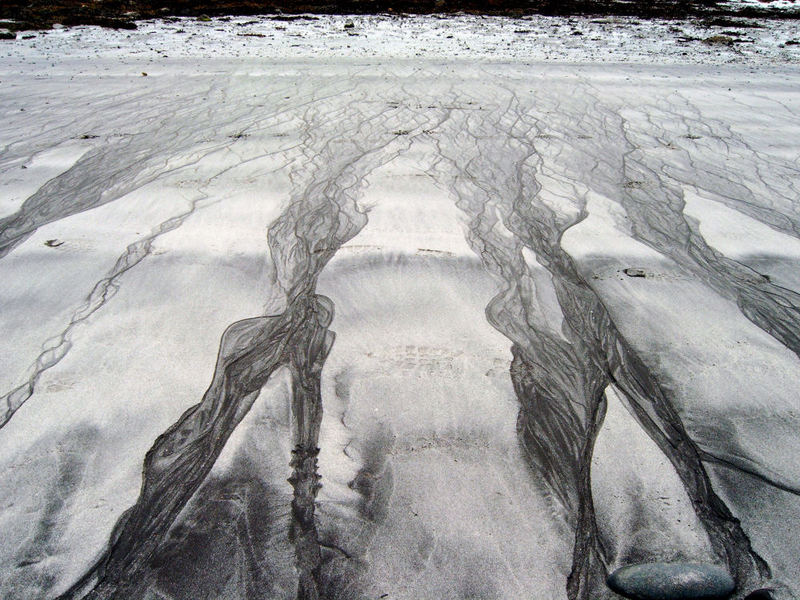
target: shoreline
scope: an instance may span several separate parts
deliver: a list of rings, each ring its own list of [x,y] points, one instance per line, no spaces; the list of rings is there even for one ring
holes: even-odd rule
[[[0,7],[0,28],[15,31],[48,29],[57,24],[65,26],[92,25],[114,29],[136,30],[137,22],[156,18],[189,17],[202,18],[270,15],[273,20],[293,21],[306,19],[310,16],[356,15],[417,16],[435,16],[446,18],[463,15],[520,18],[534,16],[578,17],[629,17],[666,20],[699,19],[711,23],[734,19],[769,19],[800,20],[800,5],[791,0],[718,2],[714,0],[695,1],[643,0],[628,1],[614,0],[514,0],[501,4],[495,0],[480,3],[476,0],[406,0],[400,3],[381,0],[340,2],[336,4],[307,2],[303,3],[272,1],[268,3],[240,0],[223,2],[172,0],[156,2],[152,0],[136,0],[115,5],[108,2],[83,3],[72,0],[57,2],[9,2]]]

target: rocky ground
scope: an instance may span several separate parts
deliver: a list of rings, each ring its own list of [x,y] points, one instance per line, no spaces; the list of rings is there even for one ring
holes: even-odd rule
[[[93,26],[57,27],[44,31],[25,30],[0,46],[0,55],[6,58],[5,68],[22,74],[35,71],[43,74],[53,68],[54,59],[81,60],[74,68],[87,74],[101,67],[97,59],[145,60],[143,71],[155,75],[169,58],[203,59],[228,58],[290,59],[323,57],[405,59],[445,57],[460,60],[568,61],[573,62],[663,64],[737,64],[754,67],[796,63],[800,57],[800,33],[797,20],[728,18],[711,20],[683,19],[643,19],[635,17],[557,17],[538,15],[507,17],[476,15],[424,15],[409,17],[386,15],[299,15],[288,20],[285,15],[222,17],[172,17],[139,21],[137,30],[112,29]]]

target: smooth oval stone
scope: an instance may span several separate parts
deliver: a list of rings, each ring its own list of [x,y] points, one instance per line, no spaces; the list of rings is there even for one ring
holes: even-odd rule
[[[726,598],[735,590],[735,582],[729,573],[724,569],[715,565],[698,563],[645,563],[623,567],[613,572],[607,579],[608,586],[614,591],[628,598],[638,600],[713,600]]]

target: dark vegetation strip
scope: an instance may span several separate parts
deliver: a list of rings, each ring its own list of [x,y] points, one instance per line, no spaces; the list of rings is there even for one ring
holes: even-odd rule
[[[736,17],[763,18],[800,18],[800,10],[784,10],[761,7],[727,7],[716,0],[346,0],[335,2],[319,0],[101,0],[94,2],[79,0],[6,0],[0,4],[0,19],[10,20],[0,26],[13,30],[49,28],[55,23],[66,25],[95,25],[114,28],[136,29],[135,20],[175,16],[211,16],[271,14],[272,18],[288,20],[311,14],[440,14],[444,16],[459,13],[517,17],[535,14],[557,16],[605,16],[609,15],[673,19],[695,17],[709,19]]]

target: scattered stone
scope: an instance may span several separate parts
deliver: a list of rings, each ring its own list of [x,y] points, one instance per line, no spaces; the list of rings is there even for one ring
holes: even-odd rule
[[[645,278],[647,275],[645,270],[640,268],[624,268],[622,272],[629,277],[640,278]]]
[[[787,40],[784,44],[784,45],[789,46],[800,45],[800,40],[793,39],[791,40]]]
[[[98,23],[98,25],[115,29],[134,30],[138,30],[138,25],[134,21],[126,20],[110,20],[108,24]]]
[[[713,35],[703,40],[704,44],[713,46],[716,45],[723,45],[732,46],[735,41],[732,37],[725,35]]]
[[[627,189],[640,189],[645,185],[645,181],[635,180],[629,180],[624,183],[623,187]]]
[[[611,589],[627,598],[638,600],[721,600],[728,597],[735,590],[735,582],[726,570],[716,565],[699,563],[646,563],[623,567],[612,573],[606,581]]]

